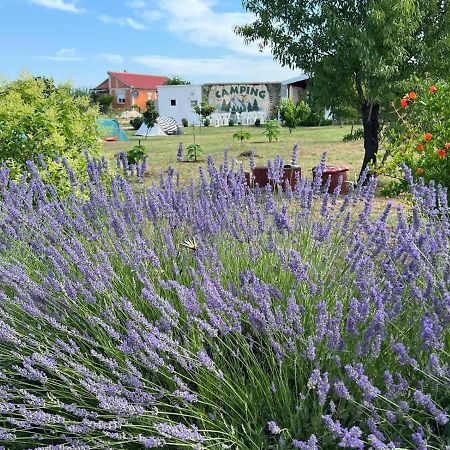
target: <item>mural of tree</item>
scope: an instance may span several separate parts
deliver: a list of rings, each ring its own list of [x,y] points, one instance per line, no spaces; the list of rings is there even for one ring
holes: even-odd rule
[[[223,99],[222,104],[220,109],[223,111],[227,111],[228,110],[227,108],[227,104],[225,100],[226,99]]]
[[[253,107],[250,101],[247,106],[247,111],[249,112],[253,111]]]
[[[253,111],[259,111],[259,107],[256,97],[253,103]]]

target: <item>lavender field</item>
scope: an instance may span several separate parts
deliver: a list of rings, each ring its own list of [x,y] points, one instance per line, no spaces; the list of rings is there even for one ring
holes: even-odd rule
[[[298,449],[306,450],[359,449],[393,449],[442,450],[450,445],[450,214],[444,189],[410,183],[414,205],[405,212],[388,204],[381,216],[371,213],[376,184],[375,178],[343,195],[327,193],[320,185],[320,170],[316,181],[302,179],[293,191],[278,184],[284,162],[278,159],[271,164],[274,189],[248,189],[242,169],[226,159],[218,166],[209,158],[207,168],[192,185],[179,185],[173,169],[162,175],[160,183],[135,196],[127,174],[109,177],[105,161],[88,160],[89,184],[82,186],[72,177],[72,194],[61,198],[53,186],[44,184],[31,163],[32,181],[12,182],[6,169],[0,171],[0,443],[6,449],[235,449],[239,450]]]

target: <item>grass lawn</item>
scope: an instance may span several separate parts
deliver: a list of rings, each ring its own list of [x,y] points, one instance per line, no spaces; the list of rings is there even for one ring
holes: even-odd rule
[[[302,176],[310,176],[312,168],[317,165],[323,152],[327,151],[329,163],[335,165],[344,165],[349,167],[348,179],[352,181],[359,172],[363,157],[363,145],[361,141],[347,143],[342,141],[343,136],[350,132],[350,126],[337,126],[296,128],[289,134],[288,128],[282,128],[278,141],[269,143],[263,132],[265,127],[245,127],[251,134],[251,139],[242,146],[232,137],[235,132],[239,131],[239,126],[232,127],[204,127],[195,129],[195,141],[203,147],[204,154],[198,163],[178,162],[176,157],[178,145],[181,141],[186,152],[186,147],[194,142],[193,131],[192,127],[184,129],[184,135],[140,138],[142,144],[146,147],[148,156],[147,184],[159,178],[160,170],[166,170],[170,165],[180,172],[182,183],[188,183],[190,179],[198,175],[198,166],[204,164],[208,155],[212,155],[216,161],[222,161],[224,148],[228,148],[230,157],[243,162],[245,169],[248,169],[248,157],[239,157],[240,153],[254,148],[257,155],[257,165],[265,165],[268,158],[272,159],[279,154],[289,163],[292,149],[296,142],[300,147],[298,162],[302,168]],[[139,138],[134,136],[132,132],[127,132],[130,137],[130,141],[105,143],[103,147],[104,152],[108,159],[114,159],[114,155],[121,151],[126,151],[138,144]]]

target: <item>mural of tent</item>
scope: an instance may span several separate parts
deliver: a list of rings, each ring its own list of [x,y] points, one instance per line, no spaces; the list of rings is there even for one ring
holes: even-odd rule
[[[141,126],[136,132],[135,135],[140,136],[155,136],[172,135],[178,133],[178,127],[176,122],[174,118],[168,117],[159,117],[153,127],[149,129],[144,122]]]
[[[124,141],[128,140],[128,138],[124,131],[121,128],[119,124],[116,120],[110,119],[97,119],[97,128],[100,135],[103,140],[108,141]]]

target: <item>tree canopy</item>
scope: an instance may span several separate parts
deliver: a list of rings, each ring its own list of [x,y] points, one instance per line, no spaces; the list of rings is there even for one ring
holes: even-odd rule
[[[391,100],[390,93],[396,95],[396,84],[414,74],[426,72],[430,75],[448,73],[450,66],[450,9],[448,0],[243,0],[244,8],[256,16],[253,22],[236,28],[236,32],[245,38],[246,42],[257,42],[262,47],[269,47],[276,60],[287,66],[300,69],[314,77],[312,88],[316,100],[322,105],[331,109],[352,105],[361,111],[366,134],[365,139],[366,156],[369,147],[372,162],[378,148],[378,110]]]
[[[165,85],[190,85],[191,83],[190,81],[186,80],[179,76],[174,76],[169,78],[168,78],[164,84]]]

